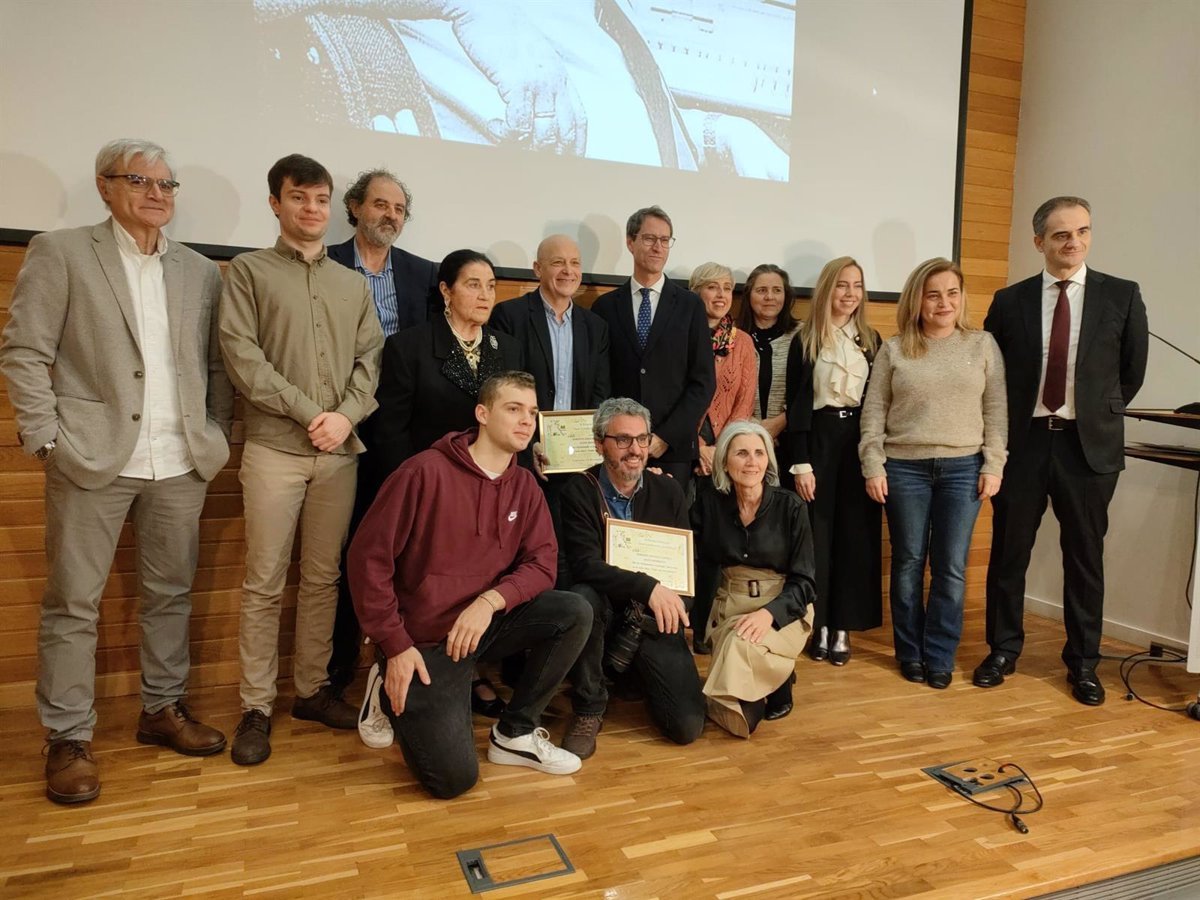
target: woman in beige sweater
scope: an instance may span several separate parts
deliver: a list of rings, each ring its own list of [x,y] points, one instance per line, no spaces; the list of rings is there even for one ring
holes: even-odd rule
[[[904,286],[896,315],[900,333],[883,344],[877,357],[863,408],[859,454],[868,495],[886,506],[892,552],[890,598],[896,656],[905,679],[943,689],[950,684],[962,628],[965,570],[973,527],[982,501],[998,492],[1006,458],[1007,420],[1003,359],[991,334],[969,328],[961,269],[951,261],[935,257],[913,270]],[[923,573],[928,558],[932,575],[927,604],[923,602]]]

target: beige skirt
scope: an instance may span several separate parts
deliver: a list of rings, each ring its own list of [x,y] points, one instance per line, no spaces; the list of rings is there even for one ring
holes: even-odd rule
[[[721,582],[715,596],[707,630],[712,644],[711,666],[703,690],[707,700],[708,715],[718,724],[735,735],[749,737],[749,729],[739,701],[758,701],[781,686],[794,673],[795,663],[811,635],[814,613],[811,604],[804,617],[778,630],[771,628],[760,643],[755,644],[737,635],[735,629],[743,617],[760,609],[780,594],[785,584],[785,577],[773,571],[744,566],[732,566],[723,568]]]

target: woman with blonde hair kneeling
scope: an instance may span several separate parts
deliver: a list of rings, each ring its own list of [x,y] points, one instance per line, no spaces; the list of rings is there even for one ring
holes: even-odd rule
[[[813,543],[805,504],[794,492],[781,488],[772,437],[762,425],[746,420],[729,423],[718,439],[714,455],[712,484],[700,491],[692,510],[697,569],[718,570],[719,583],[707,628],[714,652],[704,689],[710,718],[737,736],[748,737],[763,719],[779,719],[791,712],[795,662],[812,632],[812,603],[815,597]]]

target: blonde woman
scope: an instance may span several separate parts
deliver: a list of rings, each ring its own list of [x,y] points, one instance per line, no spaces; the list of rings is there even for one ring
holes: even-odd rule
[[[880,337],[866,321],[866,290],[863,269],[852,257],[842,256],[827,263],[817,280],[809,318],[791,344],[787,369],[788,422],[783,441],[797,492],[807,502],[814,540],[816,568],[815,628],[808,655],[841,666],[850,660],[849,632],[873,629],[882,625],[881,562],[881,507],[867,496],[858,458],[861,407]]]
[[[966,562],[973,528],[982,501],[998,492],[1006,459],[1007,415],[1003,359],[992,335],[969,327],[962,271],[950,260],[935,258],[918,265],[905,282],[897,310],[899,334],[883,344],[877,357],[863,410],[859,453],[868,495],[886,506],[892,552],[890,596],[896,655],[903,678],[942,690],[950,685],[962,627]],[[932,575],[927,604],[923,602],[923,573],[928,558]]]
[[[812,603],[815,595],[812,538],[805,505],[792,490],[780,487],[772,436],[760,423],[743,420],[728,424],[716,444],[712,483],[699,491],[691,512],[698,567],[718,572],[719,585],[708,626],[714,653],[704,688],[710,718],[733,734],[747,738],[763,719],[779,719],[791,712],[795,662],[811,633]]]

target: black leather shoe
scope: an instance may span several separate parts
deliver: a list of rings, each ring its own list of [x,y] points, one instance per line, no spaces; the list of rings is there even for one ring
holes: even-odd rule
[[[1071,693],[1074,699],[1082,704],[1092,706],[1098,706],[1104,704],[1106,695],[1105,690],[1094,670],[1083,668],[1076,672],[1068,672],[1067,681],[1073,685]]]
[[[844,631],[838,631],[829,651],[829,660],[835,666],[844,666],[849,660],[851,656],[851,651],[849,642],[848,633]]]
[[[972,681],[975,686],[986,688],[994,687],[1003,684],[1006,675],[1012,675],[1016,669],[1016,658],[1007,654],[998,652],[991,652],[974,671]]]
[[[953,676],[952,672],[948,671],[929,671],[925,680],[930,687],[941,690],[946,688],[951,684]]]
[[[792,712],[794,707],[792,693],[792,686],[795,681],[795,673],[779,688],[768,695],[765,700],[765,710],[763,716],[765,720],[772,721],[784,718]]]
[[[900,662],[899,665],[902,676],[908,681],[915,683],[924,683],[926,679],[924,667],[921,662]]]
[[[477,687],[485,685],[494,690],[492,683],[486,678],[479,678],[472,682],[471,697],[471,706],[473,713],[486,717],[496,719],[506,710],[506,702],[498,696],[490,700],[483,699],[477,691]]]

